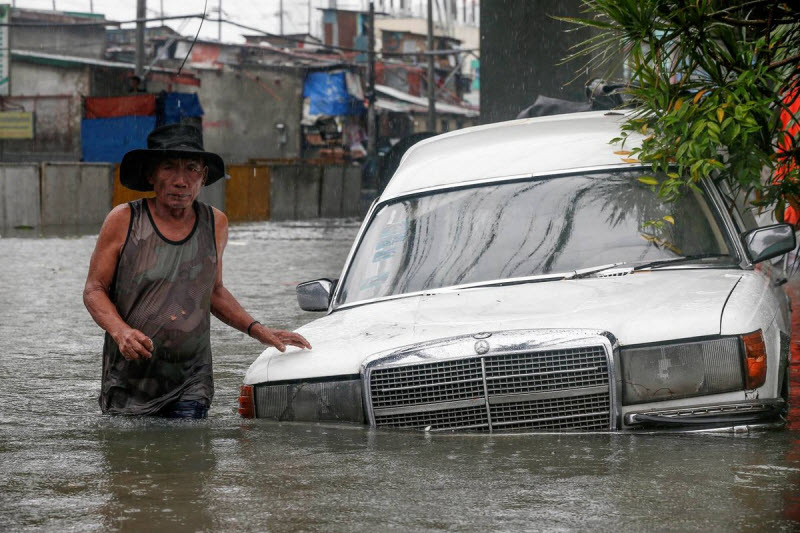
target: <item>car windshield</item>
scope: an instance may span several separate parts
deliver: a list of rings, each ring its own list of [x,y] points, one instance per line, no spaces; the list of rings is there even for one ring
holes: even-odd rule
[[[337,305],[370,299],[467,284],[566,272],[612,263],[639,264],[687,256],[722,257],[722,264],[738,263],[726,232],[713,206],[704,192],[694,189],[672,204],[661,201],[651,186],[639,181],[642,173],[619,171],[532,179],[527,181],[483,185],[402,199],[379,209],[366,231],[340,289]],[[692,263],[680,262],[682,267]]]

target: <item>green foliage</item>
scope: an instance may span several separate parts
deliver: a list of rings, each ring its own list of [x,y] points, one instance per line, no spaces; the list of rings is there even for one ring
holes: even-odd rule
[[[621,137],[614,140],[623,144],[632,135],[645,137],[640,146],[630,147],[630,157],[652,165],[653,172],[663,179],[645,178],[639,181],[654,185],[661,197],[672,201],[703,178],[718,176],[728,182],[734,192],[744,191],[755,206],[776,208],[776,216],[781,220],[784,205],[793,204],[800,210],[800,173],[797,138],[786,139],[780,114],[787,111],[788,95],[800,96],[800,4],[766,0],[583,0],[585,17],[563,19],[595,30],[594,36],[580,44],[570,59],[585,58],[584,68],[606,68],[620,61],[620,50],[630,69],[632,82],[628,92],[636,109],[627,117]],[[779,166],[784,166],[785,178],[778,182],[772,177]],[[784,150],[779,158],[781,142]]]

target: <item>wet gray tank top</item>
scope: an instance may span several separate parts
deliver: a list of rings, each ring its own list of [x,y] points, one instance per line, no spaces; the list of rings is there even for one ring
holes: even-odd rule
[[[115,414],[151,415],[173,401],[195,400],[210,405],[214,393],[210,341],[210,308],[211,294],[216,276],[217,258],[213,209],[200,201],[193,204],[197,220],[189,235],[181,241],[170,241],[158,231],[145,199],[130,203],[131,217],[127,238],[120,255],[110,294],[123,320],[130,326],[143,332],[152,339],[155,347],[152,358],[130,361],[124,358],[109,333],[105,335],[100,403],[103,412]]]

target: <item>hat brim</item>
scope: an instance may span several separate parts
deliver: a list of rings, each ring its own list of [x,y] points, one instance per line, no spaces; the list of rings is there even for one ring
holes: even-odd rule
[[[120,181],[123,186],[132,190],[143,192],[152,191],[153,187],[145,174],[148,162],[170,158],[202,158],[208,168],[208,174],[205,184],[207,186],[217,181],[225,175],[225,166],[221,157],[214,153],[194,150],[181,150],[138,149],[127,152],[124,156],[120,165]]]

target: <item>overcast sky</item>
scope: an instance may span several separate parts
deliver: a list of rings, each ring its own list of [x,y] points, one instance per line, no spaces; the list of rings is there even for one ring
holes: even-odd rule
[[[280,0],[207,0],[207,11],[213,11],[212,16],[216,18],[216,11],[221,1],[224,18],[269,32],[278,33],[280,26],[278,14],[280,10]],[[47,10],[53,9],[53,4],[60,11],[89,12],[92,7],[95,13],[103,13],[108,19],[121,20],[130,20],[136,17],[136,0],[15,0],[0,0],[0,3],[14,3],[16,7]],[[311,2],[313,16],[312,33],[319,36],[320,15],[316,8],[329,6],[329,0],[284,0],[284,33],[303,33],[308,31],[309,2]],[[147,12],[149,17],[159,16],[163,5],[164,16],[201,13],[206,4],[205,0],[147,0]],[[185,21],[169,21],[165,23],[185,35],[194,35],[198,28],[199,19],[190,19]],[[222,40],[230,42],[242,42],[241,33],[253,33],[230,25],[222,24]],[[203,24],[200,33],[201,38],[218,39],[218,23],[206,20]],[[366,0],[336,0],[338,8],[361,9],[368,5]],[[422,7],[424,0],[412,0],[411,4],[418,10]]]

